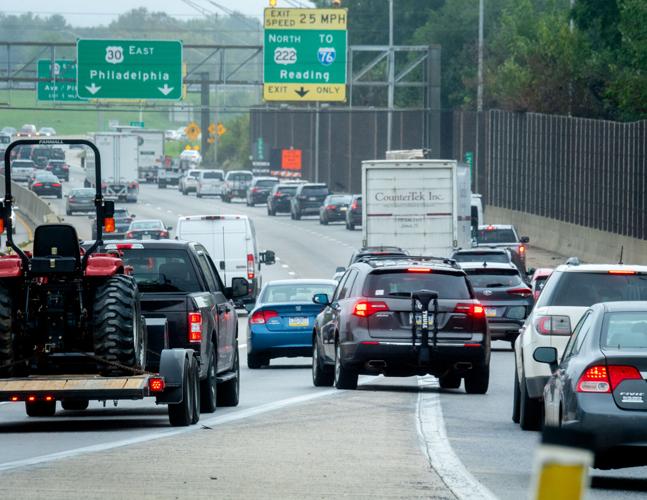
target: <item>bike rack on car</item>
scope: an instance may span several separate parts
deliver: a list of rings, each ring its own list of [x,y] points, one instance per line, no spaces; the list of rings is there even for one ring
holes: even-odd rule
[[[429,304],[433,303],[433,321],[432,325],[433,341],[433,347],[437,348],[438,320],[438,292],[429,290],[422,290],[411,293],[412,307],[412,343],[413,349],[418,351],[418,362],[421,366],[429,363],[430,359],[429,338]],[[419,307],[421,311],[421,339],[420,346],[416,346],[417,334],[417,328],[416,313]]]

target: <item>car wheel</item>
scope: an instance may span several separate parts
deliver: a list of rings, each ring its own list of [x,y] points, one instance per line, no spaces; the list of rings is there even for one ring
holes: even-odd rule
[[[449,373],[449,374],[439,377],[439,385],[441,389],[458,389],[461,384],[461,377],[454,373]]]
[[[263,365],[263,358],[260,356],[256,354],[252,353],[248,353],[247,356],[247,365],[249,369],[260,369]]]
[[[196,197],[198,198],[202,198],[202,194],[196,192]]]
[[[520,405],[519,422],[522,429],[531,431],[534,430],[539,430],[541,426],[541,400],[532,398],[531,399],[528,393],[525,377],[523,377],[519,384],[520,384]]]
[[[68,210],[66,210],[66,215],[70,216],[72,215],[72,211]]]
[[[291,219],[294,220],[295,220],[294,212],[292,211],[291,210],[290,215]]]
[[[313,340],[312,367],[312,375],[313,385],[317,387],[329,387],[333,385],[334,381],[334,370],[331,366],[326,366],[319,354],[318,341],[317,343],[316,336]]]
[[[238,342],[236,342],[234,346],[234,360],[232,370],[235,374],[234,378],[222,383],[218,391],[218,406],[227,407],[233,407],[238,406],[239,402],[240,376],[239,359]]]
[[[296,220],[300,220],[301,218],[301,213],[299,211],[295,211],[294,218]]]
[[[489,373],[490,375],[489,365],[485,365],[478,367],[472,368],[464,378],[465,384],[465,390],[467,394],[486,394],[489,386]]]
[[[200,411],[203,413],[211,413],[215,412],[217,404],[217,367],[216,369],[217,357],[215,347],[212,347],[208,363],[207,374],[206,378],[200,382]]]
[[[513,395],[513,400],[512,421],[517,424],[520,422],[520,385],[518,380],[517,371],[515,366],[514,378]]]
[[[343,365],[341,358],[340,344],[337,341],[335,348],[334,384],[337,389],[355,390],[357,388],[358,378],[358,373]]]
[[[350,231],[354,231],[355,229],[355,225],[353,223],[349,223],[347,227]]]

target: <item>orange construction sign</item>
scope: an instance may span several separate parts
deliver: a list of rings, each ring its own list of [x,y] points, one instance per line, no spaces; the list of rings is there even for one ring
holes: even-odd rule
[[[281,163],[282,169],[289,170],[302,170],[302,150],[298,149],[282,149],[282,159]]]

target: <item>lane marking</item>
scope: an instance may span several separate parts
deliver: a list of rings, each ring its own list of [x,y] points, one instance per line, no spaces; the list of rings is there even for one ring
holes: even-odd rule
[[[416,426],[422,450],[431,466],[435,470],[446,485],[458,499],[470,500],[476,498],[487,500],[496,500],[496,496],[476,479],[466,468],[451,446],[446,431],[439,393],[426,391],[423,389],[434,388],[439,388],[438,381],[434,376],[418,377],[419,390],[416,408]]]
[[[282,264],[281,267],[284,268],[289,268],[289,266],[285,264]]]
[[[297,275],[296,274],[296,272],[292,271],[288,272],[288,275],[293,276]]]
[[[333,388],[284,399],[250,408],[229,413],[225,415],[202,419],[195,425],[177,429],[173,429],[107,443],[87,446],[20,460],[0,464],[0,472],[31,466],[91,453],[96,453],[132,445],[175,436],[194,431],[202,430],[204,425],[212,427],[249,418],[328,396],[345,393]],[[360,382],[360,386],[371,382],[378,377],[367,377]]]

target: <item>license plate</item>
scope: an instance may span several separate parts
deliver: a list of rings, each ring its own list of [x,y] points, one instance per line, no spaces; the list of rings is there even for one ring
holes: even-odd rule
[[[415,317],[416,325],[417,327],[421,328],[422,326],[422,314],[420,313],[416,313]],[[433,314],[430,313],[428,316],[428,327],[429,329],[433,328],[434,322],[434,318]],[[411,313],[410,312],[409,320],[409,324],[411,324],[413,318],[413,314]]]
[[[315,197],[309,197],[308,200],[311,201],[317,201],[317,198]]]
[[[288,321],[288,325],[291,327],[306,327],[309,325],[309,321],[307,317],[290,317]]]
[[[342,207],[341,206],[340,211],[347,211],[347,207]]]
[[[485,308],[486,317],[495,317],[497,316],[497,312],[496,308]]]
[[[151,235],[147,234],[143,234],[142,237],[142,239],[147,240],[151,239]]]

